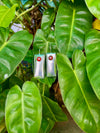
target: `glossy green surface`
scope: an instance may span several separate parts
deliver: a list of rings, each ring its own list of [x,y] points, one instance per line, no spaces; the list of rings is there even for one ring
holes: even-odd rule
[[[4,28],[0,28],[0,83],[2,82],[10,76],[14,71],[21,61],[22,61],[26,54],[32,42],[33,38],[33,36],[32,35],[27,32],[29,31],[20,31],[16,33],[8,40],[7,41],[8,37],[8,33],[9,34],[8,30]]]
[[[43,103],[42,101],[43,105],[43,117],[45,118],[49,118],[54,121],[56,122],[59,121],[67,121],[67,116],[66,115],[59,106],[58,103],[55,102],[49,98],[45,96],[43,96],[42,99]]]
[[[41,27],[45,34],[46,37],[49,33],[51,28],[51,26],[55,18],[55,12],[53,8],[50,8],[46,10],[43,14],[42,20]]]
[[[41,127],[39,133],[49,133],[53,127],[55,123],[55,122],[48,118],[46,119],[43,118],[42,120]]]
[[[86,36],[85,43],[85,49],[87,60],[87,65],[86,65],[88,76],[94,91],[98,98],[100,99],[100,31],[95,30],[91,30]]]
[[[83,49],[84,45],[83,47],[84,42],[85,34],[92,26],[92,16],[86,7],[82,6],[75,6],[72,2],[68,2],[64,0],[60,5],[58,10],[55,25],[55,37],[57,41],[57,45],[60,52],[66,55],[71,58],[72,56],[73,51],[76,49]]]
[[[13,19],[14,18],[17,5],[14,5],[10,8],[9,8],[5,6],[0,6],[0,27],[5,27],[5,28],[9,26],[9,25]]]
[[[74,120],[82,130],[83,130],[87,133],[98,133],[99,130],[100,132],[100,102],[95,95],[89,83],[89,81],[87,77],[86,68],[86,59],[84,55],[80,50],[76,50],[73,55],[72,60],[72,65],[67,57],[67,56],[60,54],[57,55],[58,74],[58,76],[61,92],[64,103]]]
[[[40,94],[38,89],[34,83],[28,81],[26,82],[25,82],[22,88],[22,91],[17,85],[10,89],[10,90],[7,96],[6,105],[6,110],[5,108],[6,114],[6,124],[8,133],[38,133],[41,124],[42,110],[42,106]]]
[[[39,50],[40,52],[40,54],[45,54],[50,52],[54,53],[52,52],[56,53],[58,50],[57,49],[56,42],[54,36],[54,31],[51,31],[48,37],[45,37],[45,36],[44,32],[40,29],[38,29],[35,36],[34,41],[34,52],[35,54],[39,54]]]
[[[100,19],[100,0],[85,0],[85,1],[87,5],[87,6],[92,14],[97,18]]]

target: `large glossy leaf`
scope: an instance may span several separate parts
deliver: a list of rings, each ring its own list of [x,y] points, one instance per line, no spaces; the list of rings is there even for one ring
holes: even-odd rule
[[[25,82],[22,88],[22,92],[19,86],[14,86],[9,92],[7,96],[6,107],[5,112],[6,110],[6,124],[8,132],[9,133],[38,133],[40,127],[42,114],[42,106],[40,94],[38,89],[34,83],[28,81],[26,82]]]
[[[100,100],[100,31],[95,30],[91,30],[86,36],[85,43],[85,50],[87,58],[87,64],[86,66],[89,79],[93,88],[95,93]]]
[[[54,121],[56,122],[59,121],[67,121],[67,117],[63,111],[61,109],[58,104],[49,98],[44,96],[42,97],[43,105],[43,117],[45,118],[49,118]]]
[[[100,1],[98,0],[85,0],[85,1],[87,5],[87,6],[92,14],[97,18],[100,19]]]
[[[5,6],[0,6],[0,27],[5,27],[5,28],[9,26],[9,25],[13,19],[14,18],[17,5],[14,5],[10,8],[9,8]]]
[[[0,94],[0,124],[2,120],[3,120],[5,116],[5,101],[7,96],[8,90],[6,90],[1,93]]]
[[[31,44],[33,38],[32,35],[29,34],[28,31],[20,31],[16,33],[7,41],[9,32],[8,31],[7,29],[1,28],[0,29],[0,83],[4,81],[6,79],[13,73],[15,69],[21,61],[22,61],[26,54]]]
[[[50,8],[46,10],[43,14],[42,20],[41,27],[45,34],[46,37],[49,33],[51,28],[51,26],[55,18],[55,12],[53,8]]]
[[[21,1],[19,0],[1,0],[6,6],[11,7],[15,4],[20,5]]]
[[[68,57],[72,57],[72,54],[75,49],[83,49],[84,45],[83,47],[84,42],[85,34],[92,26],[92,16],[86,7],[82,6],[76,6],[71,2],[67,2],[64,0],[60,5],[58,11],[56,19],[55,28],[55,36],[57,41],[57,45],[60,52],[64,54],[67,54]]]
[[[78,125],[81,129],[88,133],[98,133],[98,132],[100,129],[100,102],[95,95],[89,83],[89,81],[87,77],[86,68],[86,60],[84,55],[80,50],[76,50],[73,55],[72,64],[70,62],[66,55],[58,54],[57,56],[58,74],[58,76],[61,92],[64,103],[73,118]]]
[[[45,119],[43,117],[41,127],[39,133],[49,133],[53,127],[55,123],[54,121],[49,118]]]
[[[39,54],[39,50],[41,54],[45,54],[51,52],[57,53],[55,52],[57,52],[57,48],[56,43],[54,36],[54,31],[51,31],[48,37],[49,38],[46,38],[44,32],[40,29],[38,29],[35,36],[34,43],[34,52],[35,54]]]

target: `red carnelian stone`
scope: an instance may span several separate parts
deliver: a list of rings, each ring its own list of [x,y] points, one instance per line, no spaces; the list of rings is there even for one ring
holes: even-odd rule
[[[41,57],[37,57],[37,61],[41,61]]]
[[[49,60],[53,60],[53,56],[49,56]]]

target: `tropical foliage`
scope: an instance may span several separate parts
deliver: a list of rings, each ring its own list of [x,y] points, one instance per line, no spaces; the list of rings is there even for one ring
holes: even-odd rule
[[[100,64],[100,45],[100,31],[95,30],[92,28],[92,24],[95,17],[100,19],[100,5],[99,0],[93,2],[93,0],[49,0],[1,0],[0,3],[0,132],[3,133],[9,132],[8,133],[49,133],[52,128],[56,122],[67,121],[67,116],[59,105],[59,103],[54,95],[51,95],[50,90],[54,84],[59,83],[62,98],[65,105],[67,109],[71,115],[73,119],[81,129],[87,133],[96,133],[100,132]],[[38,54],[40,49],[41,54],[53,53],[57,53],[57,61],[58,77],[46,77],[43,79],[38,79],[33,77],[34,73],[34,64],[33,60],[34,58],[34,54]],[[22,30],[15,33],[13,26]]]

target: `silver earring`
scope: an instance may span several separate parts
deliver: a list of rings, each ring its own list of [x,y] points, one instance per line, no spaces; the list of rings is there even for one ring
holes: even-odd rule
[[[47,70],[47,77],[52,77],[56,76],[56,70],[57,72],[56,67],[56,54],[54,53],[47,53],[46,56]]]
[[[40,50],[39,53],[39,54],[35,54],[34,57],[34,77],[40,78],[44,78],[45,74],[45,55],[41,54],[40,54]]]

